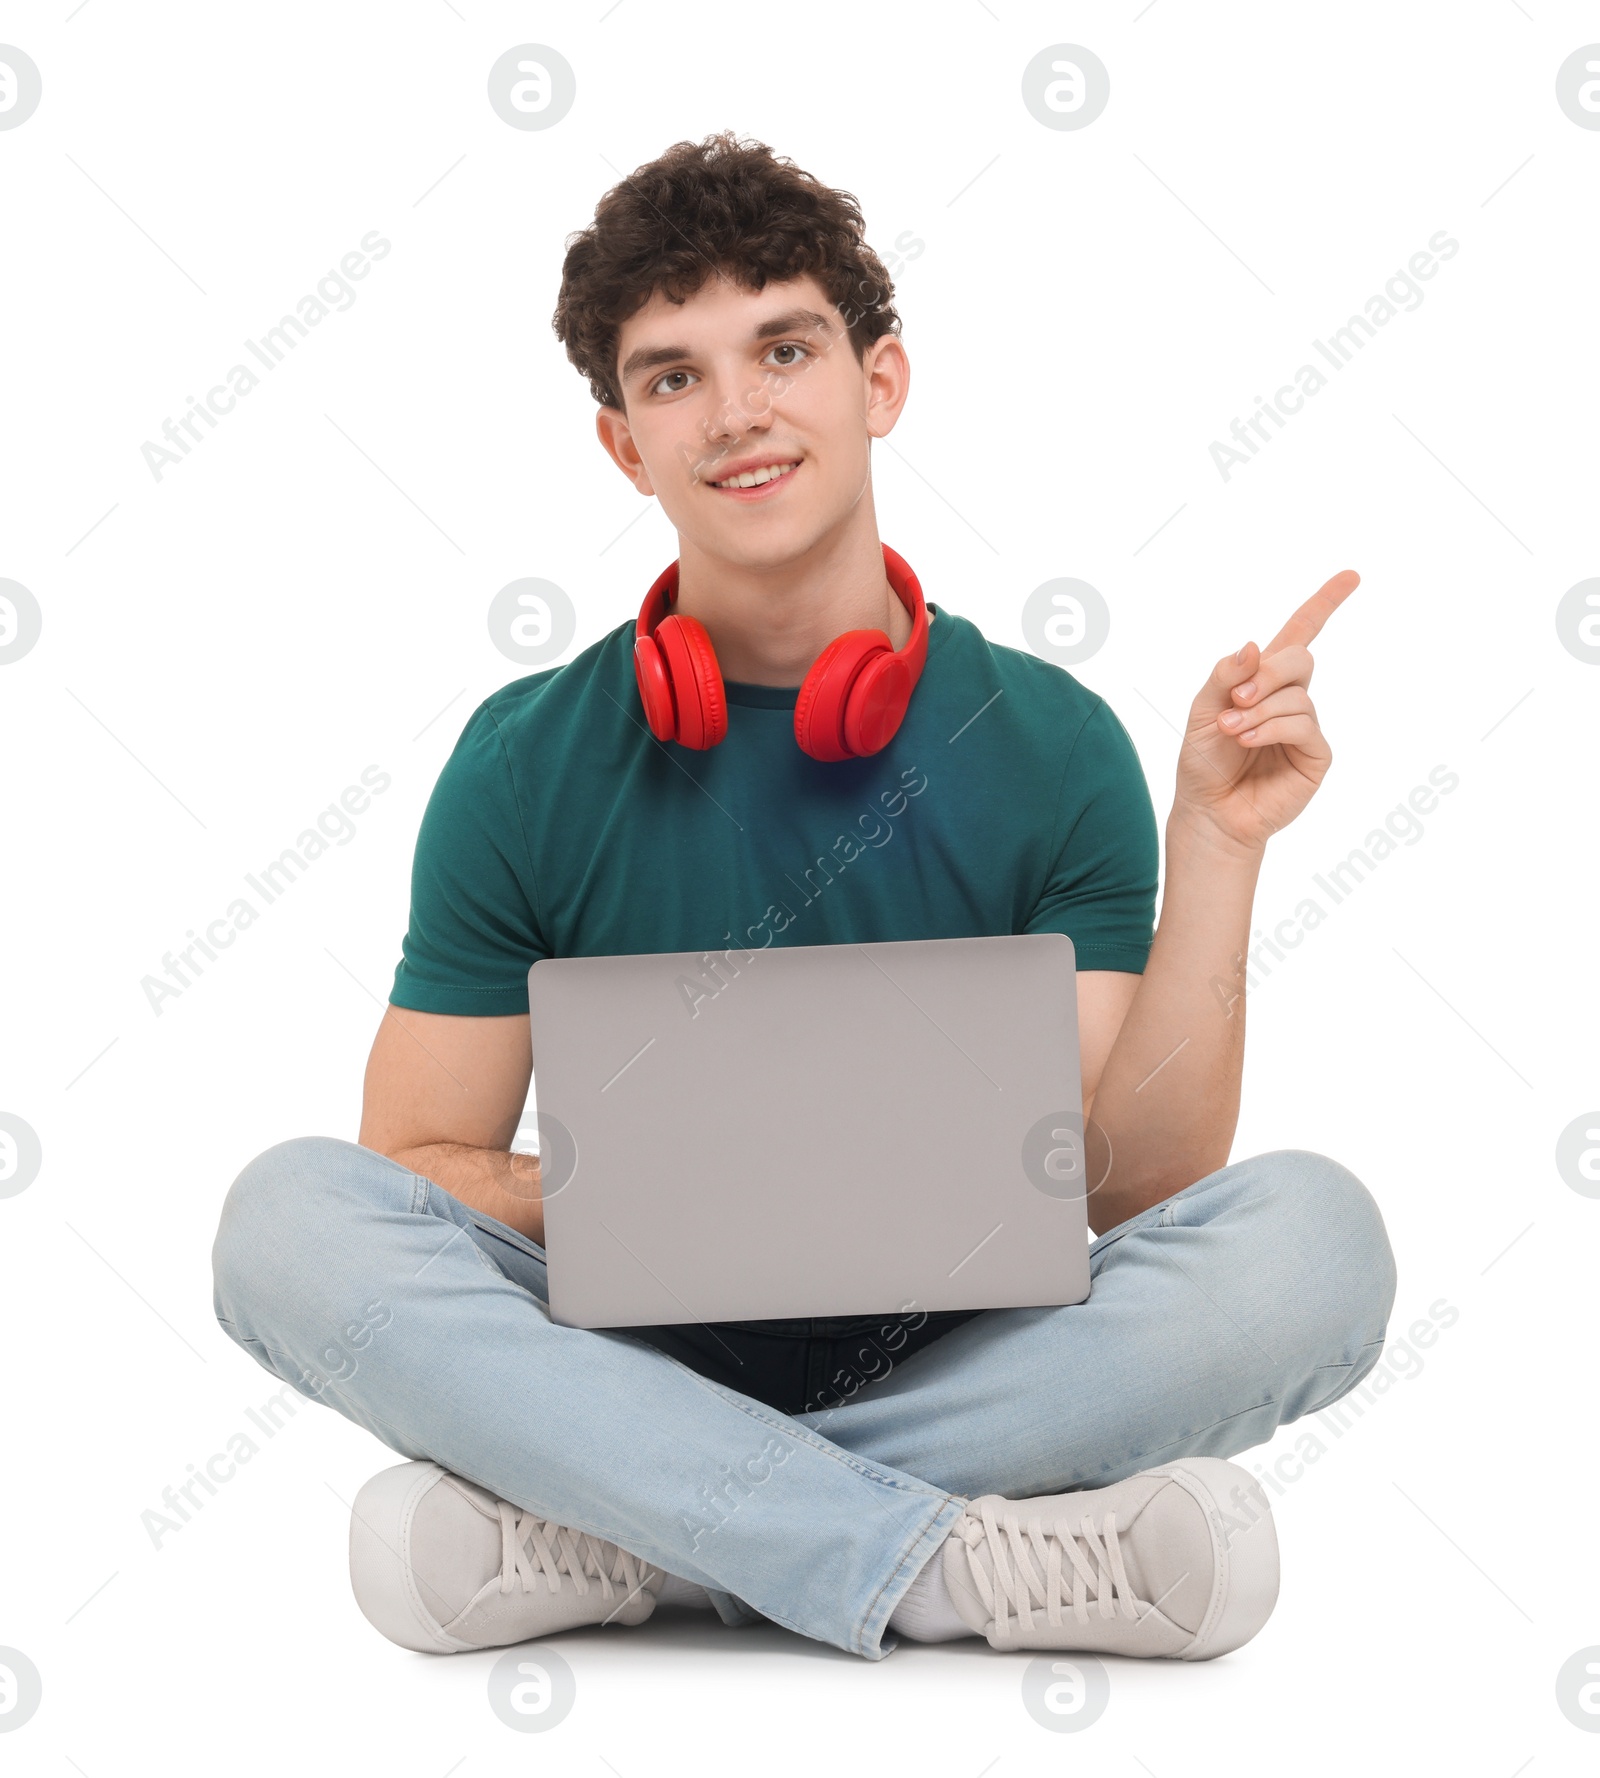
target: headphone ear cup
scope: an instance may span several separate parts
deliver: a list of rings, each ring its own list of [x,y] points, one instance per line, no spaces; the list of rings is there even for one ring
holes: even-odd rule
[[[797,743],[811,757],[826,761],[840,761],[857,755],[847,739],[846,714],[858,674],[877,656],[894,654],[889,638],[880,630],[863,629],[846,632],[833,640],[818,657],[804,680],[795,706],[794,727]]]
[[[680,744],[700,751],[721,743],[727,732],[727,704],[721,675],[709,634],[697,619],[674,612],[657,625],[654,634],[670,678],[677,715],[676,738]]]
[[[870,659],[850,687],[844,712],[843,739],[855,756],[866,756],[879,752],[895,734],[908,708],[914,678],[907,662],[900,654],[891,653]]]
[[[656,741],[665,742],[676,737],[676,717],[669,674],[661,652],[652,636],[636,637],[634,655],[637,685],[650,730]]]

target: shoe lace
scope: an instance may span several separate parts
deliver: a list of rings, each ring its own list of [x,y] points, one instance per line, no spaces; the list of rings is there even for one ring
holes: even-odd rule
[[[968,1548],[972,1578],[995,1625],[995,1638],[1003,1645],[1011,1639],[1010,1613],[1014,1613],[1022,1629],[1032,1630],[1034,1610],[1043,1609],[1048,1626],[1062,1626],[1070,1577],[1072,1612],[1080,1626],[1089,1623],[1089,1599],[1093,1597],[1100,1617],[1138,1617],[1137,1598],[1128,1578],[1121,1553],[1115,1512],[1107,1512],[1098,1525],[1086,1514],[1075,1527],[1065,1513],[1048,1519],[1035,1512],[1024,1521],[1016,1512],[1000,1512],[992,1501],[983,1501],[976,1517],[969,1513],[962,1521],[959,1534]],[[987,1565],[973,1558],[979,1544],[987,1547]]]
[[[591,1580],[598,1580],[603,1598],[610,1600],[622,1586],[626,1590],[615,1609],[620,1609],[642,1589],[657,1587],[663,1572],[613,1543],[540,1517],[502,1500],[498,1504],[502,1539],[501,1594],[509,1593],[519,1582],[524,1592],[532,1591],[543,1575],[549,1592],[559,1592],[564,1573],[580,1595],[589,1593]]]

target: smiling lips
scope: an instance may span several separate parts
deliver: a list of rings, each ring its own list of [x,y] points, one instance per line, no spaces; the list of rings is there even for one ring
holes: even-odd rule
[[[708,484],[718,491],[747,500],[767,497],[767,490],[780,481],[786,479],[798,466],[798,460],[768,465]]]

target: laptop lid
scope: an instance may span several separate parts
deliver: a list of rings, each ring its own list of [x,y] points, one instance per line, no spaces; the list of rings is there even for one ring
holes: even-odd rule
[[[612,1327],[1068,1304],[1089,1292],[1074,947],[1064,934],[1033,934],[539,960],[529,971],[530,1018],[552,1320],[569,1326]]]

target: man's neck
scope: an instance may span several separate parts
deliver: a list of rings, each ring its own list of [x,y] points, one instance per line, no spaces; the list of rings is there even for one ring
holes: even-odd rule
[[[912,617],[885,577],[881,544],[873,531],[865,537],[866,549],[855,543],[827,552],[824,559],[790,563],[778,568],[749,568],[705,555],[680,537],[680,589],[674,610],[702,622],[711,637],[724,681],[787,688],[797,688],[822,650],[839,635],[856,628],[884,630],[897,652],[911,637]]]

